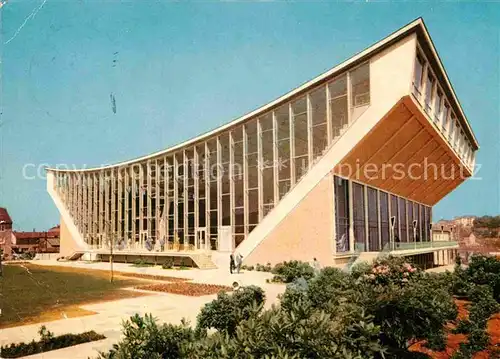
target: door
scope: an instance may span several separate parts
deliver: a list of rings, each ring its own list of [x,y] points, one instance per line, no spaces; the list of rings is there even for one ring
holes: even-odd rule
[[[199,228],[197,229],[196,242],[196,249],[199,250],[203,250],[207,249],[206,233],[206,229],[204,228]]]
[[[137,250],[138,249],[140,249],[141,250],[146,248],[146,244],[148,232],[146,231],[141,231],[140,234],[140,238],[138,246]]]

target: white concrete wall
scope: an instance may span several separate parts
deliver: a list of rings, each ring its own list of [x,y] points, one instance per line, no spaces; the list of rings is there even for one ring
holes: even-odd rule
[[[88,245],[86,244],[74,223],[70,214],[57,193],[54,189],[54,175],[52,171],[47,171],[47,191],[51,197],[60,213],[61,217],[60,246],[61,255],[69,255],[71,252],[79,250],[85,250],[89,249]]]

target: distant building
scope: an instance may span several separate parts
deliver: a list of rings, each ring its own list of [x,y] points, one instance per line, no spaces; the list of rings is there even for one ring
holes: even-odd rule
[[[28,252],[35,253],[58,253],[60,244],[59,240],[60,234],[60,226],[53,227],[47,231],[43,231],[21,232],[12,230],[13,221],[5,208],[0,208],[0,249],[2,249],[4,259],[11,259],[15,257],[15,254],[20,254]]]
[[[0,207],[0,249],[2,253],[5,258],[9,258],[12,252],[12,241],[13,243],[12,226],[13,222],[6,208]]]
[[[440,221],[435,224],[433,224],[432,229],[432,237],[433,241],[451,241],[453,237],[453,224],[449,221]]]
[[[59,226],[52,228],[48,231],[39,232],[35,231],[29,232],[12,232],[15,239],[15,243],[13,246],[13,250],[17,253],[31,252],[42,253],[58,253],[60,244],[59,239]]]
[[[462,216],[458,217],[454,217],[453,221],[456,225],[460,225],[468,227],[472,227],[476,218],[476,216]]]

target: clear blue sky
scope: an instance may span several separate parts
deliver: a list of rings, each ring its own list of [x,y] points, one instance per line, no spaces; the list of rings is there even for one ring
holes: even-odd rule
[[[183,3],[144,1],[66,1],[48,0],[8,44],[23,22],[43,1],[11,0],[0,10],[2,18],[2,124],[0,128],[0,206],[7,206],[18,230],[45,229],[59,222],[57,210],[46,192],[44,179],[23,179],[24,164],[44,165],[68,164],[78,167],[118,162],[162,149],[216,127],[268,102],[346,59],[419,16],[424,18],[467,116],[482,146],[476,162],[482,165],[479,175],[483,180],[467,181],[435,207],[434,220],[464,214],[499,214],[500,56],[500,4],[471,2],[438,4],[434,3],[271,3],[225,2]],[[118,114],[111,113],[110,92],[115,94]],[[117,51],[118,66],[112,69],[113,53]],[[36,170],[28,166],[27,175],[34,176]]]

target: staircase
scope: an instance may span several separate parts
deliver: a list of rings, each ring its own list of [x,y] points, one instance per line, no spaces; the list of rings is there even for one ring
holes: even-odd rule
[[[77,251],[75,252],[74,252],[65,259],[69,260],[73,260],[71,261],[78,260],[86,253],[82,251]]]
[[[208,254],[198,253],[190,255],[191,260],[192,259],[199,269],[207,270],[210,269],[217,269],[217,267],[213,262],[211,258]]]

